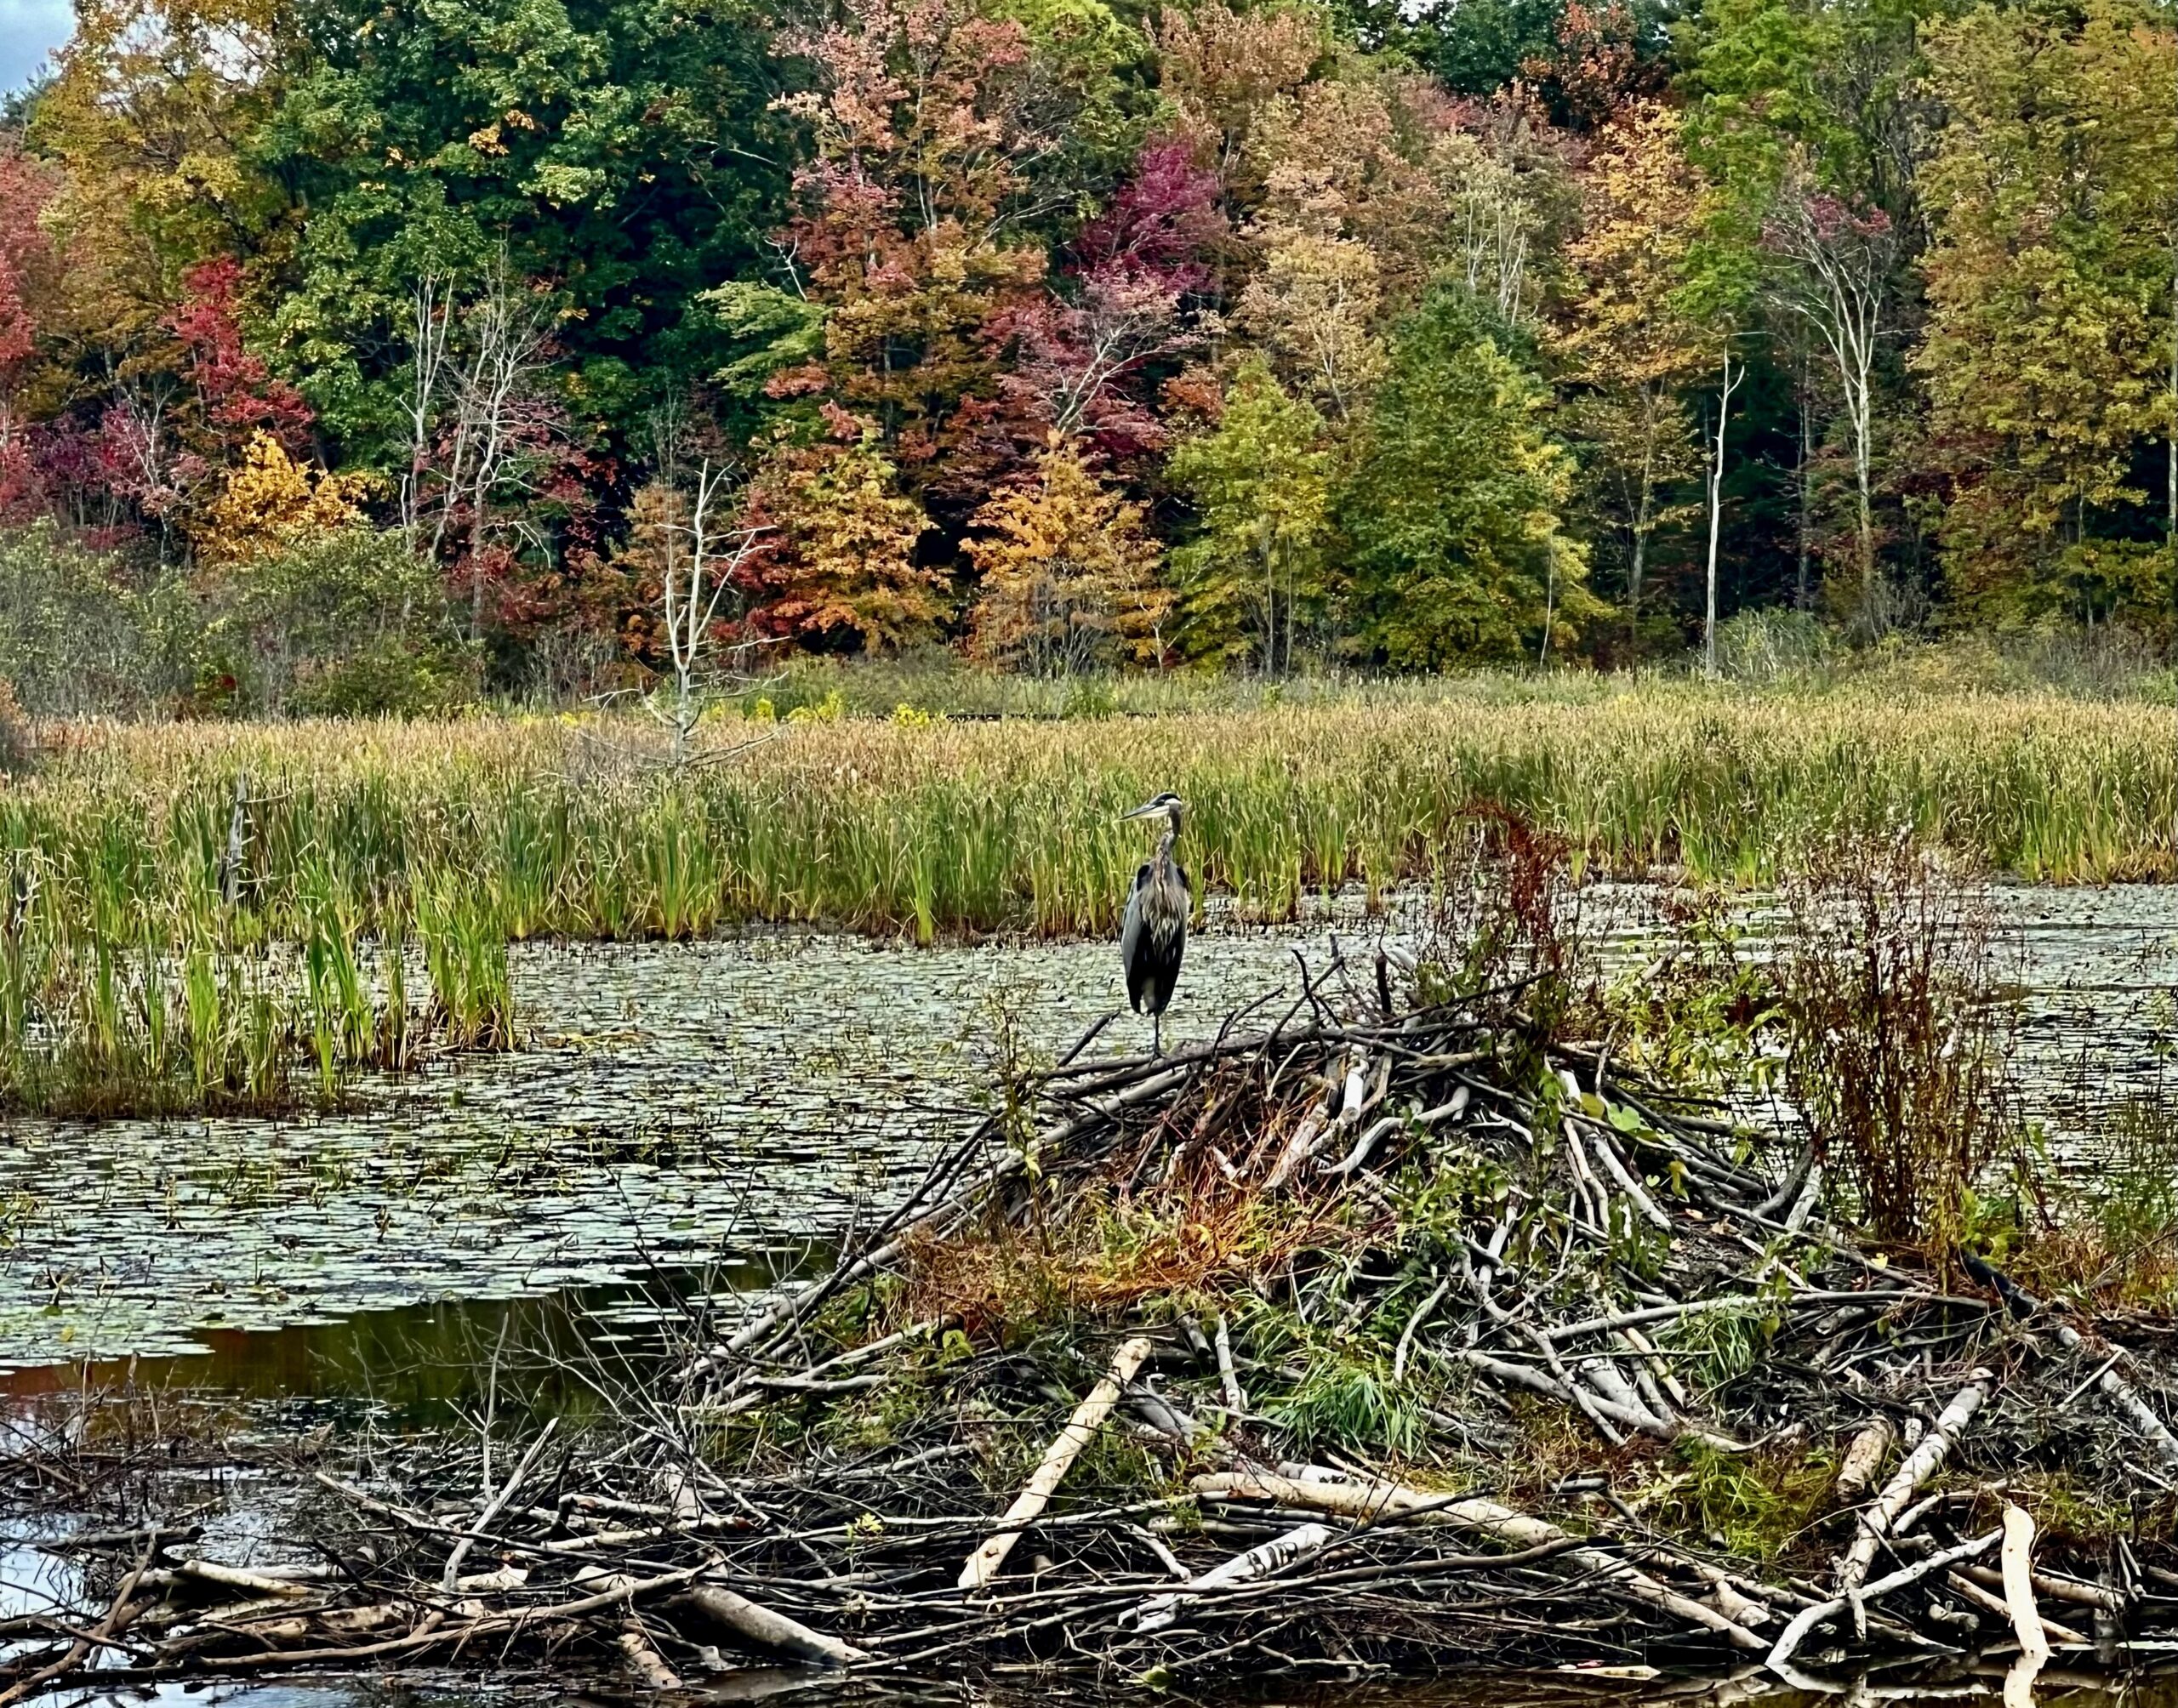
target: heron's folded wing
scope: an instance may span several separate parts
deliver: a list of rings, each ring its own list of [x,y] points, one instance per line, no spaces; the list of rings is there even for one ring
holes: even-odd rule
[[[1139,868],[1125,910],[1120,940],[1120,952],[1126,975],[1131,1006],[1137,1012],[1142,1010],[1142,999],[1149,981],[1144,948],[1143,897],[1150,876],[1151,866],[1146,862]]]

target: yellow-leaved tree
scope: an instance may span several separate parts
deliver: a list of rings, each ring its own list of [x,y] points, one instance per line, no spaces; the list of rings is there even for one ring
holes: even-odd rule
[[[945,614],[943,572],[915,561],[918,544],[931,527],[921,504],[897,489],[898,471],[869,430],[854,442],[835,439],[802,446],[784,439],[777,445],[751,485],[744,521],[763,532],[764,549],[752,556],[738,578],[751,594],[750,623],[760,631],[833,645],[852,638],[867,652],[882,655],[929,640]]]
[[[1708,366],[1709,353],[1699,327],[1677,305],[1692,242],[1707,208],[1701,179],[1684,153],[1679,115],[1658,102],[1632,102],[1600,135],[1584,179],[1583,229],[1566,248],[1573,284],[1556,341],[1573,395],[1570,422],[1594,447],[1588,478],[1626,538],[1626,611],[1629,629],[1638,635],[1650,543],[1656,531],[1685,512],[1662,501],[1662,493],[1698,471],[1701,458],[1680,392]]]
[[[993,497],[971,519],[981,533],[965,547],[982,578],[982,592],[972,613],[971,652],[983,661],[1054,675],[1120,659],[1149,663],[1161,658],[1172,597],[1157,579],[1161,549],[1145,530],[1142,509],[1103,487],[1073,443],[1055,440],[1036,459],[1034,481]]]
[[[243,561],[274,553],[304,538],[365,523],[362,505],[371,485],[367,475],[311,470],[295,461],[272,436],[260,431],[254,436],[197,529],[194,542],[198,561],[207,566]]]

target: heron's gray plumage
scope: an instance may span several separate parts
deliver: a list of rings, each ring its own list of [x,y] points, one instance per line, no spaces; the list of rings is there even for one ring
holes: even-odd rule
[[[1161,1051],[1161,1016],[1170,1003],[1181,969],[1192,902],[1188,876],[1172,855],[1181,823],[1181,802],[1166,794],[1128,817],[1146,816],[1162,811],[1168,823],[1156,856],[1139,867],[1125,910],[1120,945],[1131,1005],[1135,1011],[1150,1014],[1155,1025],[1155,1047]]]

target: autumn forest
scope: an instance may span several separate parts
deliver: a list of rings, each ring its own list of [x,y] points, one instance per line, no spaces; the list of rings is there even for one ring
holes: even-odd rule
[[[1775,620],[1865,644],[1890,634],[2111,624],[2164,638],[2178,617],[2178,33],[2155,0],[1468,0],[1419,8],[1362,0],[79,0],[75,35],[0,118],[0,670],[46,709],[429,710],[487,694],[556,700],[643,688],[691,662],[949,647],[984,666],[1041,675],[1187,666],[1264,673],[1699,659],[1730,623]]]

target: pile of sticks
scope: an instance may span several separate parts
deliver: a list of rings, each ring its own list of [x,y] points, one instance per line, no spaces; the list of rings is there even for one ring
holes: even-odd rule
[[[996,1113],[813,1279],[778,1291],[729,1324],[692,1318],[682,1352],[618,1396],[610,1426],[534,1422],[520,1445],[445,1440],[294,1469],[313,1492],[312,1521],[272,1563],[218,1562],[157,1523],[60,1544],[86,1563],[80,1604],[10,1621],[0,1705],[56,1686],[94,1662],[113,1681],[396,1665],[609,1665],[657,1691],[755,1665],[989,1676],[1024,1666],[1160,1680],[1211,1671],[1371,1671],[1503,1660],[1600,1665],[1739,1657],[1794,1682],[1868,1654],[2135,1656],[2178,1636],[2169,1357],[2140,1324],[2118,1333],[2038,1300],[1970,1255],[1962,1280],[1869,1251],[1823,1216],[1813,1160],[1615,1064],[1610,1042],[1559,1037],[1533,1017],[1534,980],[1441,1001],[1401,956],[1380,948],[1354,999],[1333,1005],[1316,976],[1285,1014],[1242,1013],[1214,1041],[1156,1059],[1067,1058],[1015,1082]],[[1823,1468],[1829,1512],[1786,1552],[1763,1559],[1644,1517],[1621,1494],[1673,1463],[1796,1460]],[[1373,1449],[1324,1423],[1326,1370],[1366,1380],[1390,1420]],[[1012,1263],[1073,1286],[1032,1324],[990,1278]],[[2036,1537],[2033,1490],[2058,1484],[2110,1524]]]

